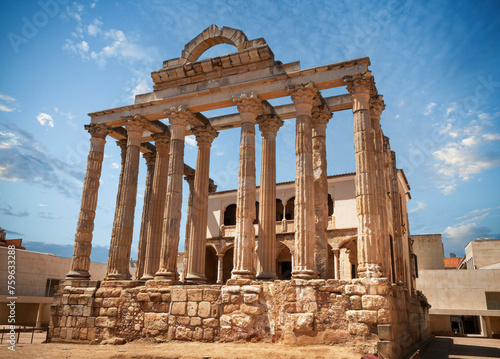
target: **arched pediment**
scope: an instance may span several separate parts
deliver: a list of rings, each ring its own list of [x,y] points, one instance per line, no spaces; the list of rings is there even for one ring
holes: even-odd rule
[[[182,58],[186,59],[187,62],[196,62],[202,54],[210,48],[219,44],[227,44],[235,46],[238,51],[245,49],[248,42],[247,36],[240,30],[227,27],[219,28],[213,24],[206,29],[188,43],[186,44],[184,49],[182,52]]]

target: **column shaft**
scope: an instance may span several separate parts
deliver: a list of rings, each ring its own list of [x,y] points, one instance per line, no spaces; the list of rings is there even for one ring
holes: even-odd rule
[[[351,95],[353,106],[354,128],[354,140],[356,167],[355,185],[356,189],[356,199],[358,219],[358,239],[357,243],[358,277],[380,277],[383,273],[379,255],[378,245],[380,233],[379,228],[380,220],[376,200],[376,180],[374,152],[369,106],[370,95],[374,87],[373,76],[356,74],[345,79],[347,83],[347,88]]]
[[[136,281],[142,278],[144,271],[145,261],[147,245],[149,241],[148,232],[151,215],[152,186],[155,169],[155,161],[156,155],[154,152],[150,152],[143,155],[146,161],[147,171],[144,195],[144,201],[139,240],[138,249],[138,256],[135,277]]]
[[[262,137],[261,177],[260,185],[259,212],[259,245],[257,253],[259,260],[258,279],[273,280],[277,278],[276,273],[276,133],[284,122],[275,116],[266,115],[261,117],[258,122]]]
[[[295,192],[295,246],[294,267],[292,273],[292,279],[308,279],[315,278],[317,274],[314,263],[315,235],[314,206],[311,202],[314,198],[314,184],[312,150],[312,126],[311,119],[313,102],[317,92],[312,84],[298,85],[292,95],[292,100],[295,104],[296,112],[296,169]]]
[[[168,175],[168,180],[162,234],[162,240],[159,269],[155,275],[155,279],[167,281],[167,284],[172,284],[178,279],[177,266],[177,260],[180,231],[181,212],[182,206],[182,193],[184,166],[184,143],[186,128],[189,118],[194,115],[189,111],[181,107],[179,108],[172,108],[168,114],[171,127],[171,146]]]
[[[257,116],[261,110],[261,104],[257,97],[253,94],[250,96],[242,95],[236,100],[241,121],[241,134],[239,154],[239,163],[236,218],[236,231],[234,249],[234,264],[230,282],[238,283],[248,281],[255,278],[254,255],[255,257],[255,231],[253,223],[255,219],[256,181],[255,158],[255,121]]]
[[[181,281],[184,281],[187,271],[189,259],[189,250],[190,252],[192,234],[191,233],[192,211],[193,204],[194,182],[194,175],[186,176],[184,178],[188,184],[189,187],[188,204],[186,223],[185,236],[184,254],[183,263],[183,269],[181,279]]]
[[[153,178],[151,198],[151,214],[148,229],[148,240],[146,248],[145,261],[145,268],[141,280],[147,280],[153,278],[159,267],[161,243],[166,191],[168,178],[167,179],[169,162],[170,138],[170,134],[159,133],[152,136],[156,146],[155,172]]]
[[[317,108],[316,106],[313,110],[312,123],[313,170],[314,182],[314,196],[315,218],[315,267],[318,272],[320,278],[327,279],[328,269],[328,247],[326,230],[328,226],[328,193],[327,170],[326,145],[326,129],[328,121],[332,115],[328,107]]]
[[[222,284],[223,282],[223,254],[217,254],[218,259],[217,266],[218,271],[217,272],[217,284]]]
[[[334,279],[340,279],[339,268],[339,251],[340,250],[337,249],[333,250],[334,261]]]
[[[138,117],[129,117],[126,126],[128,135],[127,146],[127,152],[121,193],[120,198],[116,221],[116,231],[112,234],[107,271],[105,280],[127,280],[131,278],[129,270],[130,252],[133,234],[134,219],[137,191],[137,181],[138,177],[141,139],[144,128],[143,120]]]
[[[212,141],[218,134],[211,126],[192,129],[198,144],[198,148],[194,188],[191,227],[191,241],[189,251],[188,269],[185,281],[189,283],[204,283],[207,281],[205,273],[206,237],[207,231],[208,209],[209,176],[210,158],[210,149]]]
[[[101,173],[105,141],[105,137],[110,132],[107,126],[100,124],[92,124],[86,127],[91,135],[90,146],[87,164],[87,169],[82,192],[82,196],[80,212],[76,230],[73,255],[70,270],[67,275],[67,279],[89,279],[90,257],[92,242],[94,224],[95,212],[97,204],[99,183]]]

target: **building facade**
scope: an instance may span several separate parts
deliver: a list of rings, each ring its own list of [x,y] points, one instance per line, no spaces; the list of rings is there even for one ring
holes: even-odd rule
[[[500,240],[484,239],[470,241],[465,248],[465,257],[458,262],[456,258],[452,258],[455,263],[460,263],[453,269],[445,268],[444,261],[449,258],[434,256],[432,262],[419,260],[425,257],[427,252],[425,249],[442,247],[441,235],[431,235],[429,236],[412,236],[415,252],[419,261],[419,269],[416,284],[418,289],[424,293],[432,307],[429,311],[432,332],[436,334],[449,334],[479,335],[487,337],[500,337],[500,281]]]
[[[53,340],[101,341],[113,336],[131,340],[143,337],[208,341],[260,340],[288,343],[361,343],[365,351],[376,352],[383,358],[398,358],[414,344],[428,335],[428,303],[414,287],[415,261],[409,238],[406,203],[409,198],[409,187],[402,171],[397,169],[395,155],[381,129],[380,122],[385,105],[369,69],[369,58],[361,58],[301,70],[299,62],[284,64],[278,61],[263,38],[251,40],[240,30],[212,25],[186,45],[180,57],[165,61],[160,70],[152,72],[153,92],[136,96],[135,103],[128,106],[90,113],[91,123],[87,127],[92,137],[71,266],[52,306],[52,325],[49,334]],[[104,147],[107,136],[115,138],[122,149],[122,166],[105,281],[91,280],[88,270],[93,226]],[[333,112],[352,110],[356,172],[350,175],[327,178],[326,127]],[[230,128],[240,128],[238,187],[236,192],[217,193],[209,178],[210,149],[219,132]],[[276,186],[276,135],[284,121],[296,118],[295,153],[295,183]],[[141,223],[137,277],[133,281],[128,269],[134,216],[139,160],[142,152],[147,162],[145,201]],[[184,137],[193,134],[198,146],[196,169],[184,166]],[[184,271],[180,278],[176,269],[181,218],[187,216]],[[233,45],[237,52],[213,58],[198,60],[207,49],[221,43]],[[255,144],[257,129],[262,137],[260,188],[256,187]],[[236,106],[236,113],[208,118],[202,112]],[[181,213],[183,176],[190,189],[187,213]],[[345,87],[345,94],[323,98],[321,90]],[[279,98],[289,99],[286,105],[273,106],[267,101]],[[345,191],[329,193],[330,186],[346,187]]]

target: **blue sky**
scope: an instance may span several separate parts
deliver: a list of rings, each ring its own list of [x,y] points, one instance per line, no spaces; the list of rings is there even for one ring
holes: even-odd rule
[[[500,238],[500,72],[499,67],[500,5],[499,1],[410,1],[406,2],[340,1],[85,1],[1,1],[0,9],[0,226],[7,230],[8,238],[21,238],[25,241],[72,247],[78,214],[90,137],[82,127],[90,121],[87,113],[133,103],[134,94],[152,91],[151,71],[161,68],[163,61],[180,56],[183,46],[212,23],[242,30],[250,39],[264,37],[278,60],[284,62],[300,61],[302,69],[365,56],[369,57],[379,92],[384,95],[386,109],[382,115],[382,126],[410,183],[412,199],[409,203],[410,229],[412,234],[443,233],[445,253],[454,252],[462,256],[466,242],[479,237]],[[110,242],[120,163],[118,148],[110,137],[106,146],[93,243],[104,251]],[[328,173],[333,174],[354,171],[352,115],[349,111],[335,114],[327,129]],[[213,144],[210,175],[222,190],[236,188],[239,130],[222,131]],[[294,120],[287,122],[278,134],[278,181],[294,180]],[[136,251],[143,200],[145,163],[142,158],[132,257]],[[193,139],[187,138],[185,162],[195,168],[196,152]],[[204,53],[205,57],[236,51],[230,45],[219,45]],[[324,92],[325,96],[341,93],[345,88]]]

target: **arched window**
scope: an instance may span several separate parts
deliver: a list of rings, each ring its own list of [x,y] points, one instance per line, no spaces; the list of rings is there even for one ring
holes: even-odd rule
[[[330,194],[328,194],[328,216],[332,216],[334,212],[334,203],[332,198]]]
[[[294,218],[294,205],[295,197],[292,197],[287,201],[285,209],[285,219],[288,220],[293,220]]]
[[[224,222],[223,220],[224,226],[229,226],[236,225],[236,204],[232,204],[228,206],[227,206],[224,212]]]
[[[276,221],[280,221],[283,219],[284,215],[284,210],[283,205],[281,199],[276,199]]]

